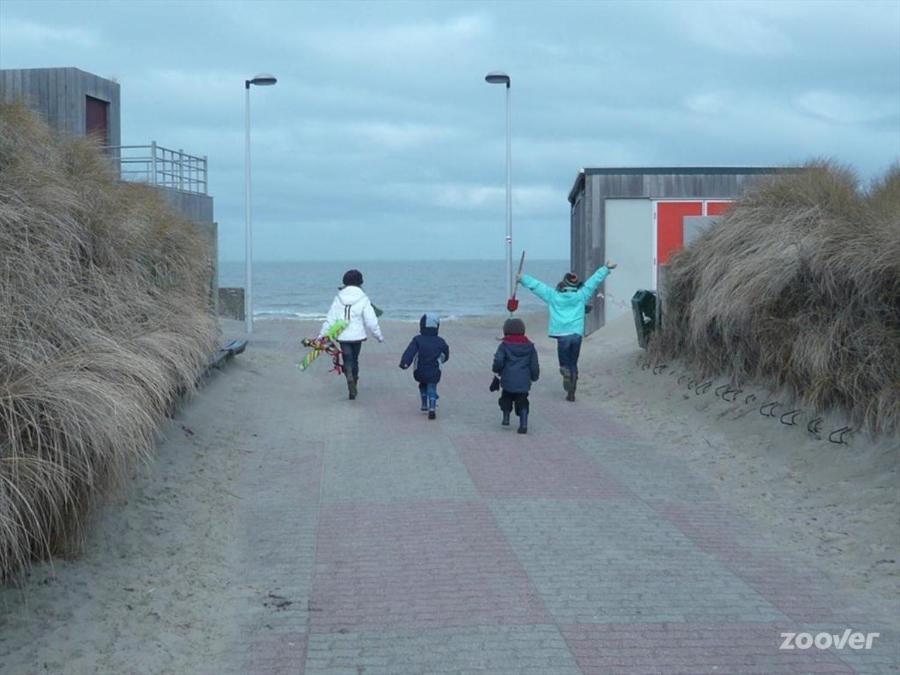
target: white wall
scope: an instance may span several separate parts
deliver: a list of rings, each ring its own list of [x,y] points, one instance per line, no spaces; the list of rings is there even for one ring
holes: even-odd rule
[[[619,266],[610,274],[605,283],[605,318],[607,322],[631,311],[631,298],[638,289],[653,289],[653,202],[649,199],[616,199],[606,198],[605,203],[605,255]]]

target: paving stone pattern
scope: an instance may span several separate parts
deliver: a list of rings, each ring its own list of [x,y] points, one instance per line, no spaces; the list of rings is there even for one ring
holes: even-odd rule
[[[441,332],[451,345],[451,361],[445,366],[436,421],[419,413],[418,391],[409,371],[398,370],[399,355],[411,336],[388,332],[386,344],[363,346],[359,399],[348,402],[343,380],[319,366],[294,378],[279,398],[287,421],[270,448],[242,456],[236,564],[252,571],[252,580],[235,588],[233,602],[239,621],[231,653],[220,672],[325,674],[398,673],[897,673],[897,634],[881,618],[890,601],[868,613],[844,611],[846,596],[786,543],[765,536],[722,503],[711,486],[606,411],[600,399],[565,402],[551,341],[537,338],[544,374],[533,390],[530,432],[523,436],[500,426],[496,395],[488,391],[495,333],[446,323]],[[841,632],[846,629],[881,632],[872,650],[779,650],[782,631]]]

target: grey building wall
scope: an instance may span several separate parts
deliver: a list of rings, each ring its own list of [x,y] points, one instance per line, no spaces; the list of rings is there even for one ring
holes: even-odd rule
[[[121,120],[120,87],[118,83],[72,67],[59,68],[11,69],[0,70],[0,100],[7,103],[20,102],[40,114],[51,127],[74,136],[86,136],[86,97],[90,96],[108,103],[108,137],[106,145],[121,146]]]
[[[569,200],[572,211],[571,226],[571,268],[583,278],[605,262],[605,200],[609,198],[688,199],[736,199],[750,186],[769,175],[796,170],[777,167],[650,167],[646,168],[586,168],[579,173],[569,194]],[[586,334],[604,326],[604,312],[594,311],[586,316]],[[583,208],[583,217],[576,217],[576,211]]]

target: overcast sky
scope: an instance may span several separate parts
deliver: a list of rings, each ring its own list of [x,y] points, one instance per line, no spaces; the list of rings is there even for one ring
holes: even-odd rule
[[[877,2],[457,2],[439,3],[78,1],[4,0],[0,5],[0,66],[7,68],[74,66],[122,83],[124,144],[158,144],[208,157],[223,261],[243,258],[244,80],[262,71],[278,76],[278,86],[251,90],[255,259],[503,258],[504,250],[505,128],[503,87],[484,83],[485,72],[501,68],[512,76],[513,215],[515,244],[535,257],[568,258],[568,193],[580,168],[590,166],[778,165],[826,156],[853,166],[866,181],[900,158],[900,0]]]

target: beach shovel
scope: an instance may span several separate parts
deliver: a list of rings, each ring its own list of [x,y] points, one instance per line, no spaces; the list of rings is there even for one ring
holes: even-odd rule
[[[519,302],[516,296],[517,293],[518,283],[515,283],[513,290],[512,297],[507,300],[507,310],[511,313],[515,312],[518,308]],[[525,252],[523,251],[521,256],[517,275],[517,279],[522,272],[525,258]]]

